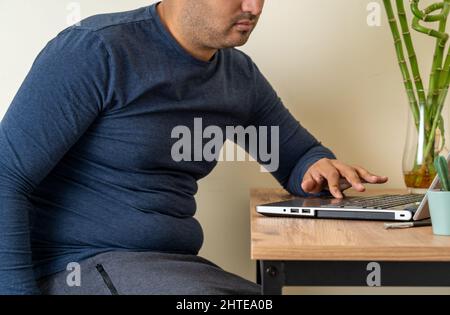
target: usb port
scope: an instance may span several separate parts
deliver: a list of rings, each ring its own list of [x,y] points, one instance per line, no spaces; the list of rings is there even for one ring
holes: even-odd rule
[[[290,211],[292,213],[299,213],[299,209],[295,209],[291,208]]]
[[[302,213],[305,214],[310,214],[311,213],[311,209],[302,209]]]

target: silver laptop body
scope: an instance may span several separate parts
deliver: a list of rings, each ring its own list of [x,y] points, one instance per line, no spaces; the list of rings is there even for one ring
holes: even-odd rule
[[[415,221],[430,218],[427,194],[405,194],[403,195],[384,195],[356,197],[346,197],[343,199],[337,199],[333,197],[315,197],[301,198],[297,197],[291,200],[278,202],[257,206],[256,209],[258,213],[268,216],[280,216],[312,218],[355,219],[370,220],[397,221]],[[440,182],[437,175],[428,189],[440,189]],[[450,153],[447,157],[447,163],[449,164],[450,158]]]

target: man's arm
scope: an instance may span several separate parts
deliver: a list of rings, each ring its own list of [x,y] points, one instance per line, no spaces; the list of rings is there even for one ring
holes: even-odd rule
[[[351,166],[337,160],[335,156],[329,149],[325,147],[298,122],[283,105],[281,100],[268,82],[260,72],[257,67],[253,64],[255,76],[255,102],[248,125],[261,126],[279,126],[279,168],[271,173],[281,183],[284,188],[294,195],[303,196],[317,196],[332,195],[336,198],[343,198],[342,191],[351,187],[361,192],[366,189],[361,183],[381,184],[388,181],[388,177],[375,175],[360,166]]]
[[[102,110],[110,98],[111,92],[109,88],[110,84],[109,56],[101,40],[91,31],[77,29],[69,29],[61,33],[41,51],[0,124],[0,294],[39,294],[33,271],[30,241],[30,225],[29,216],[33,208],[28,196],[88,128]]]
[[[332,151],[324,146],[307,130],[296,120],[286,108],[270,84],[259,70],[257,66],[252,63],[255,81],[255,89],[254,102],[250,119],[246,126],[267,126],[269,131],[269,142],[272,135],[269,130],[271,126],[279,127],[279,168],[271,173],[284,188],[294,195],[303,196],[316,196],[329,195],[329,191],[325,190],[316,194],[311,194],[304,192],[301,185],[303,177],[311,165],[324,158],[337,159]],[[258,161],[261,163],[259,156]]]

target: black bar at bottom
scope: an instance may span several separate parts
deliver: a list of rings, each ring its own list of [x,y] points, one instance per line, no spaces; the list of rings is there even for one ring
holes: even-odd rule
[[[283,286],[394,286],[417,287],[425,286],[432,287],[446,287],[450,286],[450,262],[373,262],[351,261],[259,261],[260,267],[262,290],[262,294],[281,294]]]

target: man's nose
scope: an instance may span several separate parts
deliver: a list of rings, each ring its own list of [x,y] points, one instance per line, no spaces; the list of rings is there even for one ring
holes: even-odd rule
[[[265,0],[243,0],[242,3],[242,11],[251,13],[252,15],[259,16],[262,12]]]

